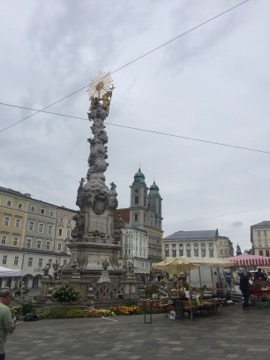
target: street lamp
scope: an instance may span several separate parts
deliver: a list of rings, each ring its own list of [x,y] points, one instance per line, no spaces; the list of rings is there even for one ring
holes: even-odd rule
[[[22,314],[23,298],[23,294],[22,290],[23,284],[23,270],[24,266],[25,254],[25,249],[24,248],[20,250],[23,250],[23,254],[21,266],[21,273],[20,290],[20,298],[21,302],[20,315],[22,318]]]

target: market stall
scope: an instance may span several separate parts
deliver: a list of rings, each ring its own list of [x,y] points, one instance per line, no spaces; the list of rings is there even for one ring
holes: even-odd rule
[[[178,307],[182,308],[182,311],[188,311],[192,320],[195,312],[204,310],[211,311],[218,313],[221,303],[221,299],[214,296],[217,291],[215,281],[214,283],[213,267],[229,267],[234,265],[225,259],[213,258],[186,257],[182,256],[183,257],[168,257],[160,263],[152,264],[152,269],[157,270],[177,275],[177,286],[176,291],[173,297]],[[212,285],[210,293],[204,289],[201,282],[199,289],[194,289],[191,283],[187,284],[189,286],[183,290],[179,287],[179,274],[182,272],[188,272],[189,283],[191,278],[190,273],[192,269],[197,269],[201,280],[200,269],[201,265],[208,266],[211,273]]]
[[[252,279],[252,283],[250,285],[250,291],[251,299],[252,303],[260,307],[263,306],[270,307],[270,283],[267,279],[267,277],[263,280],[256,278],[256,273],[252,272],[255,274]],[[226,258],[233,263],[235,267],[245,267],[248,272],[252,268],[254,269],[262,267],[270,266],[270,257],[266,257],[257,255],[242,254],[242,255]]]

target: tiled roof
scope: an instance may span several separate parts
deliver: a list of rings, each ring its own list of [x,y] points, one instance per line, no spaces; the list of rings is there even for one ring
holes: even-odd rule
[[[251,226],[253,227],[262,226],[262,227],[265,226],[270,226],[270,221],[263,221],[257,224]]]
[[[199,230],[197,231],[179,231],[163,239],[166,240],[170,240],[193,239],[214,238],[219,235],[217,230]]]

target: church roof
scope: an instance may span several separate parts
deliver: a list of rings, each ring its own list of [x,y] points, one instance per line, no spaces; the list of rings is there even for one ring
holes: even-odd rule
[[[145,177],[143,173],[142,174],[140,167],[138,171],[134,176],[134,183],[141,183],[145,184]]]
[[[193,240],[191,239],[196,240],[216,238],[218,235],[218,230],[200,230],[196,231],[179,231],[169,236],[164,238],[164,240],[188,240],[186,239]]]
[[[156,185],[155,180],[152,185],[151,184],[150,189],[149,196],[154,195],[159,195],[159,187]]]

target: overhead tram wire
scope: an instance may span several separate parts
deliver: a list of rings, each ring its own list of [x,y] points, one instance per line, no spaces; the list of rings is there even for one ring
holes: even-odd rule
[[[178,39],[203,26],[216,19],[232,11],[250,1],[251,0],[245,0],[240,3],[239,3],[228,9],[203,22],[199,24],[184,32],[170,40],[151,50],[138,57],[131,61],[112,71],[111,74],[121,70],[126,67],[143,58],[156,51]],[[1,133],[32,117],[45,110],[55,105],[85,89],[89,86],[87,85],[86,85],[62,98],[52,103],[38,111],[25,117],[18,121],[0,130],[0,134]]]
[[[255,152],[262,153],[269,155],[270,155],[270,151],[255,149],[238,145],[229,144],[196,138],[179,135],[162,132],[160,131],[144,129],[130,126],[113,123],[107,122],[107,125],[130,129],[132,130],[144,132],[151,133],[159,135],[168,136],[182,139],[184,140],[195,141],[221,146],[242,150]],[[46,111],[42,110],[43,109],[38,109],[26,107],[0,102],[0,105],[28,110],[35,111],[35,113],[44,113],[58,116],[68,118],[76,119],[86,121],[90,121],[86,118],[64,114]]]
[[[205,218],[204,218],[189,220],[180,221],[177,223],[166,225],[168,227],[177,225],[187,223],[191,223],[201,221],[209,220],[218,218],[223,217],[235,215],[251,212],[261,210],[269,209],[270,207],[270,206],[266,206],[266,207],[259,208],[246,210],[233,212],[231,213],[227,213],[218,215]]]

